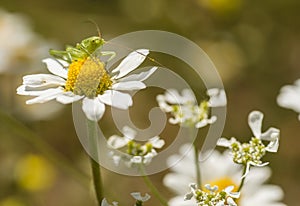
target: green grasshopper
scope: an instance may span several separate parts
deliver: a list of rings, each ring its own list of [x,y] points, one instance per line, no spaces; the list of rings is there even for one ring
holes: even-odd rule
[[[106,43],[100,36],[93,36],[83,40],[79,43],[77,43],[75,47],[71,46],[66,46],[66,49],[62,51],[50,49],[49,52],[53,57],[63,60],[69,63],[71,63],[76,60],[85,59],[91,56],[95,51]],[[104,52],[100,52],[101,56],[110,55],[112,56],[106,61],[108,61],[115,57],[116,53],[111,51],[108,51]]]

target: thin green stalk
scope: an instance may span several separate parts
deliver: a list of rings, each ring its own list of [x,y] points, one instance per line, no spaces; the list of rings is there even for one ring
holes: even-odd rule
[[[145,173],[143,165],[141,163],[140,168],[141,174],[143,178],[144,181],[150,190],[154,195],[160,202],[163,206],[168,206],[168,204],[164,197],[163,198],[158,190],[149,178]]]
[[[200,171],[199,158],[199,152],[197,146],[196,147],[195,143],[193,143],[194,155],[194,161],[196,172],[196,178],[198,187],[201,187],[201,175]]]
[[[246,176],[244,175],[246,171],[247,167],[247,165],[245,165],[243,171],[243,177],[239,186],[238,191],[239,192],[240,192],[244,184],[244,183]]]
[[[98,138],[97,131],[97,126],[98,126],[97,122],[89,120],[87,120],[88,130],[88,137],[89,141],[90,155],[94,157],[95,158],[94,160],[91,156],[90,158],[90,162],[91,164],[92,174],[93,184],[96,195],[97,204],[100,206],[101,206],[102,199],[104,198],[103,193],[102,181],[101,174],[101,169],[99,164],[98,163],[98,151],[97,136]]]
[[[193,142],[194,157],[194,161],[196,176],[196,181],[198,182],[196,182],[199,188],[200,187],[201,189],[201,176],[199,160],[199,151],[197,147],[195,141],[196,143],[196,138]],[[194,136],[194,126],[191,126],[189,130],[191,140]]]
[[[62,154],[55,150],[46,142],[41,137],[36,134],[30,129],[14,118],[0,110],[0,125],[8,131],[16,136],[20,137],[26,142],[27,142],[46,157],[49,160],[59,168],[82,184],[83,186],[88,187],[88,176],[84,173],[74,168],[66,158]]]

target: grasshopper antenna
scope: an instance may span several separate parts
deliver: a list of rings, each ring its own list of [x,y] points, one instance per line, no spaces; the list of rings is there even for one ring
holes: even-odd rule
[[[166,67],[162,64],[153,58],[150,57],[145,55],[142,53],[126,46],[115,43],[109,41],[105,42],[107,43],[121,47],[131,52],[136,52],[141,55],[145,57],[151,61],[152,62],[153,62],[161,67],[168,68]]]
[[[90,19],[88,19],[88,20],[84,22],[89,23],[90,23],[94,25],[96,27],[99,38],[102,39],[102,34],[100,29],[98,25],[94,20]]]

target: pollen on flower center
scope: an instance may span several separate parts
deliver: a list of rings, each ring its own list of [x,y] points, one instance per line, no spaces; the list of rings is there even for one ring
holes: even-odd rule
[[[89,58],[74,61],[69,65],[68,76],[65,87],[65,91],[71,91],[75,94],[80,95],[84,95],[91,98],[95,97],[99,94],[103,94],[106,90],[110,88],[112,84],[112,81],[109,75],[105,69],[103,63],[99,59],[95,58],[88,57]]]

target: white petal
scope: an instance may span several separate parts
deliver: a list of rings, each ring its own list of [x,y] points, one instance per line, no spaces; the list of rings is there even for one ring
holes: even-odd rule
[[[143,82],[137,81],[130,81],[126,82],[119,82],[112,85],[112,89],[117,90],[138,90],[146,88],[146,86]]]
[[[270,152],[277,152],[277,151],[279,147],[280,130],[276,128],[271,127],[265,132],[261,135],[261,139],[263,140],[270,141],[270,142],[267,146],[266,150]]]
[[[231,197],[228,197],[227,200],[227,204],[230,206],[237,206],[237,205]]]
[[[132,81],[143,81],[150,77],[157,69],[159,67],[153,67],[149,70],[144,72],[142,72],[138,74],[133,74],[125,77],[118,80],[119,82]]]
[[[129,139],[121,137],[117,135],[115,135],[111,136],[107,141],[107,144],[113,148],[116,149],[118,149],[123,147],[128,143]]]
[[[56,60],[49,58],[45,59],[43,61],[47,66],[48,69],[51,73],[64,78],[67,79],[67,75],[68,73],[67,69],[66,69]],[[65,63],[60,62],[63,64]]]
[[[40,87],[64,85],[66,81],[62,78],[51,74],[34,74],[32,75],[27,75],[23,77],[23,84],[31,88],[40,88]]]
[[[17,94],[19,95],[34,96],[39,96],[45,93],[50,90],[50,91],[54,88],[49,89],[41,90],[34,91],[36,90],[27,90],[27,86],[23,85],[22,85],[18,87],[17,90]]]
[[[159,138],[161,137],[156,136],[150,139],[149,140],[150,144],[151,143],[154,148],[158,148],[159,149],[163,147],[165,143],[165,141],[161,139]]]
[[[261,135],[261,139],[264,140],[269,141],[279,138],[280,132],[280,130],[276,128],[270,127],[272,128],[270,128],[265,132],[262,134]]]
[[[255,137],[260,138],[261,136],[262,123],[263,117],[263,113],[262,113],[258,111],[253,111],[249,114],[248,119],[248,123]]]
[[[149,200],[151,196],[150,195],[146,193],[145,196],[141,196],[141,193],[139,192],[134,192],[132,193],[131,194],[131,195],[134,199],[144,202]]]
[[[134,156],[129,160],[133,163],[137,163],[138,164],[142,163],[142,157],[140,156]]]
[[[194,96],[192,91],[189,89],[184,89],[182,92],[182,96],[177,90],[173,89],[168,89],[165,93],[165,100],[171,104],[184,104],[189,102],[192,103],[196,102],[196,100]]]
[[[101,119],[104,113],[105,109],[105,105],[102,103],[96,98],[92,99],[88,98],[84,98],[82,103],[82,108],[88,119],[93,121],[97,121]]]
[[[105,198],[104,198],[101,203],[101,206],[110,206]]]
[[[127,138],[131,140],[134,139],[137,133],[136,131],[131,128],[127,126],[124,126],[122,129],[122,134]]]
[[[63,94],[58,96],[58,97],[55,99],[59,102],[63,104],[67,104],[72,103],[79,100],[83,98],[83,96],[75,95],[74,93],[70,92],[66,92],[64,93]]]
[[[112,71],[113,73],[118,72],[119,72],[115,77],[116,79],[120,78],[124,76],[135,69],[144,61],[146,57],[149,53],[149,50],[145,49],[140,49],[130,53],[120,64],[119,66]]]
[[[217,117],[215,116],[213,116],[209,119],[204,119],[201,121],[196,123],[195,127],[197,128],[201,128],[204,127],[209,124],[213,124],[217,119]]]
[[[132,106],[132,99],[130,95],[129,94],[116,91],[112,90],[106,90],[103,95],[98,95],[97,99],[98,98],[102,102],[113,107],[115,107],[121,109],[128,109],[129,106]]]
[[[229,186],[224,189],[224,190],[226,193],[230,193],[234,188],[234,186],[232,185]]]
[[[267,146],[266,149],[266,151],[271,152],[277,152],[279,147],[279,139],[275,139],[271,141],[270,142]]]
[[[39,103],[43,103],[54,99],[58,96],[64,92],[62,88],[54,88],[56,89],[51,89],[45,90],[38,96],[30,100],[26,101],[26,104],[32,104]]]
[[[298,81],[295,81],[295,85],[287,85],[282,87],[280,91],[280,93],[277,98],[277,102],[279,106],[291,109],[299,113],[300,113],[300,84],[300,80],[296,80]]]
[[[210,96],[209,103],[210,107],[219,107],[226,106],[227,102],[225,91],[223,89],[213,88],[212,88],[207,90],[207,94]]]

